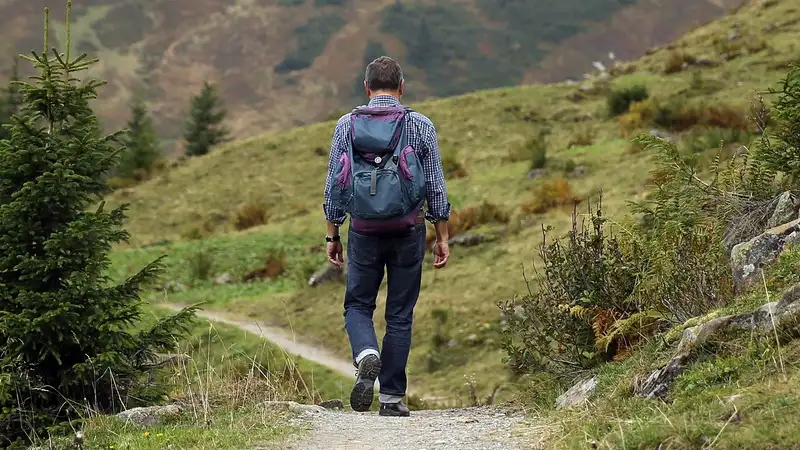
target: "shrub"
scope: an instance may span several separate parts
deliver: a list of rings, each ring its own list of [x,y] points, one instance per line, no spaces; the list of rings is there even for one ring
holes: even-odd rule
[[[569,148],[576,146],[589,146],[593,144],[595,139],[595,133],[593,129],[589,127],[581,127],[572,137],[569,142],[567,146]]]
[[[11,138],[0,141],[0,232],[3,250],[0,261],[0,447],[6,448],[16,443],[71,429],[65,422],[81,416],[85,411],[104,413],[161,400],[168,390],[149,381],[148,373],[158,353],[172,350],[175,340],[186,332],[195,308],[189,308],[136,331],[142,317],[140,290],[157,278],[162,265],[158,258],[120,284],[111,283],[106,274],[112,245],[128,240],[129,234],[120,228],[125,218],[126,205],[108,211],[98,199],[110,190],[104,179],[119,161],[118,132],[105,137],[90,105],[103,82],[80,82],[75,73],[92,67],[80,57],[53,51],[53,55],[33,53],[29,58],[38,72],[32,83],[22,83],[23,107],[13,119]],[[48,14],[46,9],[44,48],[48,48]],[[70,35],[66,36],[66,49],[71,48]]]
[[[246,282],[255,280],[272,279],[276,278],[284,273],[286,269],[286,255],[282,253],[278,255],[270,253],[265,256],[264,262],[263,266],[249,272],[243,277],[243,281]]]
[[[538,131],[536,136],[531,137],[524,142],[522,146],[514,148],[509,154],[508,159],[513,162],[530,161],[530,166],[531,170],[542,169],[547,165],[547,156],[548,144],[547,137],[550,133],[549,128],[542,128]]]
[[[239,231],[265,224],[269,219],[267,208],[261,204],[257,203],[247,203],[238,210],[234,218],[233,225],[235,229]]]
[[[688,105],[679,100],[658,105],[652,120],[655,125],[678,132],[684,131],[696,126],[704,126],[748,131],[752,128],[747,116],[744,111],[734,106],[726,104],[720,104],[708,106],[696,105]]]
[[[577,228],[574,212],[572,228],[564,243],[543,241],[540,252],[545,274],[537,276],[538,290],[500,305],[508,324],[504,331],[503,345],[512,368],[521,372],[544,370],[561,375],[582,370],[601,362],[620,357],[637,341],[728,303],[734,296],[729,257],[732,246],[761,233],[775,206],[779,193],[800,188],[800,153],[797,146],[800,142],[800,68],[794,67],[783,81],[780,97],[775,104],[775,134],[771,136],[766,127],[770,115],[759,98],[753,119],[762,133],[760,144],[724,163],[719,156],[713,163],[708,181],[701,179],[692,159],[684,157],[675,143],[647,135],[640,135],[634,142],[640,147],[655,150],[657,166],[651,177],[654,185],[643,202],[634,203],[632,212],[639,216],[639,222],[617,236],[605,233],[601,207],[592,218],[592,227]]]
[[[614,235],[606,237],[605,224],[601,205],[591,219],[591,225],[578,223],[576,210],[573,210],[572,229],[564,239],[547,243],[547,229],[543,228],[543,241],[538,252],[544,266],[543,273],[537,273],[537,289],[522,297],[499,304],[507,322],[503,335],[502,347],[508,354],[507,363],[517,372],[545,371],[564,375],[589,368],[602,361],[611,359],[624,343],[612,345],[607,342],[597,352],[598,344],[616,320],[628,318],[639,311],[636,304],[629,301],[636,287],[641,263],[635,257],[638,253],[636,248],[626,249]]]
[[[574,193],[571,186],[567,180],[562,177],[555,177],[543,181],[533,189],[533,199],[521,205],[522,211],[529,214],[542,214],[552,209],[573,204],[582,200],[582,198]]]
[[[646,100],[649,96],[647,88],[642,85],[637,85],[630,87],[618,90],[614,90],[607,96],[607,105],[610,116],[618,116],[628,111],[631,104],[634,102]]]
[[[679,51],[671,51],[668,56],[664,63],[663,72],[665,74],[671,74],[679,72],[683,70],[684,64],[688,63],[686,55]]]
[[[189,272],[190,279],[197,281],[206,281],[212,277],[214,269],[214,255],[212,251],[205,249],[198,249],[187,256],[187,265]]]
[[[630,136],[633,132],[649,126],[658,113],[659,107],[658,103],[651,99],[634,102],[630,105],[628,112],[619,116],[618,121],[621,134],[624,138]]]

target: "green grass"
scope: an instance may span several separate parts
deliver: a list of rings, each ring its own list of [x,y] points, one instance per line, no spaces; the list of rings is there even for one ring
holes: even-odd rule
[[[247,448],[263,448],[268,445],[276,444],[286,437],[303,431],[288,424],[285,416],[256,407],[245,407],[232,409],[220,408],[210,415],[211,426],[200,426],[193,417],[186,414],[171,423],[145,428],[138,427],[112,417],[102,416],[92,419],[84,430],[86,450],[159,450],[167,448],[192,449],[226,449],[235,450]]]
[[[647,152],[631,152],[617,122],[607,116],[605,95],[597,94],[577,103],[569,99],[578,86],[564,84],[496,89],[412,105],[436,123],[442,155],[459,159],[468,176],[447,181],[454,209],[489,201],[507,210],[517,231],[504,236],[501,240],[472,248],[454,247],[450,265],[445,270],[433,271],[427,256],[420,299],[417,307],[409,369],[410,389],[458,403],[465,401],[464,377],[474,375],[481,396],[500,382],[505,386],[501,399],[524,388],[524,381],[512,376],[502,362],[503,353],[496,347],[501,319],[496,303],[526,291],[522,267],[530,275],[544,224],[554,225],[557,235],[570,225],[569,207],[537,215],[522,214],[520,205],[531,199],[543,179],[530,180],[527,176],[530,161],[513,161],[529,139],[545,126],[550,128],[547,166],[551,176],[563,176],[562,166],[572,164],[586,167],[586,176],[567,179],[575,193],[595,199],[598,189],[604,190],[604,211],[615,219],[628,212],[628,201],[642,199],[653,162]],[[131,190],[119,191],[109,197],[110,204],[131,203],[129,228],[133,237],[130,247],[120,247],[114,257],[113,276],[120,278],[165,251],[169,253],[167,279],[191,285],[187,292],[167,294],[166,301],[185,303],[197,300],[209,301],[208,307],[298,330],[303,336],[348,358],[349,350],[342,317],[343,285],[310,288],[303,283],[310,271],[325,264],[323,249],[322,191],[334,121],[283,131],[223,145],[207,156],[196,158]],[[674,46],[696,56],[717,57],[715,39],[726,36],[733,23],[744,23],[755,32],[775,22],[779,30],[762,34],[767,48],[711,68],[693,68],[665,76],[661,72],[670,52],[664,49],[633,63],[635,71],[609,81],[614,89],[642,84],[647,87],[651,98],[663,101],[681,99],[705,105],[727,104],[746,110],[753,93],[775,85],[786,72],[779,62],[795,58],[800,28],[791,23],[800,13],[786,1],[764,10],[758,5],[743,8],[738,14],[701,28],[676,41]],[[266,252],[283,251],[287,257],[287,271],[279,279],[257,283],[216,286],[210,281],[192,281],[187,266],[190,254],[204,248],[213,248],[216,273],[229,272],[236,278],[259,265]],[[231,222],[237,210],[246,203],[269,204],[270,220],[268,224],[242,232],[232,232]],[[449,317],[442,332],[454,345],[435,350],[434,310],[445,309]],[[187,231],[212,224],[214,236],[200,240],[186,241]],[[595,136],[593,145],[568,148],[569,141],[588,130]],[[379,296],[376,326],[380,335],[385,325],[381,316],[386,286]],[[139,247],[165,240],[173,242],[144,249]],[[152,298],[164,298],[164,292],[152,292]],[[700,72],[704,83],[696,81]],[[585,201],[580,211],[588,211]]]

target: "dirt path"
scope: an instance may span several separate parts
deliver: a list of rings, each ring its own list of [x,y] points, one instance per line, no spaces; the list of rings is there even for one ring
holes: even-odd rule
[[[305,418],[311,426],[310,434],[284,442],[283,448],[298,450],[341,450],[345,449],[376,450],[402,449],[407,450],[457,449],[462,450],[514,450],[526,448],[535,448],[534,439],[525,438],[523,447],[522,440],[514,437],[514,431],[523,419],[522,415],[513,415],[493,407],[478,407],[457,409],[413,411],[411,417],[404,418],[380,417],[376,412],[362,413],[335,411],[324,411]]]
[[[375,412],[358,413],[351,411],[326,410],[318,408],[313,412],[305,412],[297,420],[296,425],[309,429],[309,433],[293,437],[287,442],[280,443],[280,448],[298,450],[339,450],[348,449],[371,450],[397,449],[420,450],[447,449],[480,450],[514,450],[526,448],[542,448],[533,443],[538,440],[537,436],[518,439],[514,437],[514,432],[525,417],[518,413],[513,414],[494,407],[483,407],[436,410],[412,411],[411,417],[404,418],[382,417]],[[209,320],[238,327],[263,338],[283,348],[286,352],[323,365],[350,378],[355,378],[353,365],[326,350],[300,342],[297,337],[278,327],[270,327],[256,321],[237,320],[218,313],[201,310],[196,314]],[[178,310],[182,307],[175,305],[161,304],[169,309]]]
[[[248,320],[234,319],[218,313],[199,309],[197,316],[216,322],[235,326],[269,341],[282,348],[286,353],[298,356],[329,368],[347,377],[355,379],[354,367],[351,362],[343,359],[324,349],[300,342],[296,336],[279,327],[268,326],[255,320]],[[182,306],[170,304],[158,304],[175,311],[180,310]]]

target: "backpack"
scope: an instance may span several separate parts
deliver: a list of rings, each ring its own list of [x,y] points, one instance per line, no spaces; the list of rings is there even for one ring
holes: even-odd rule
[[[351,127],[347,151],[342,154],[334,170],[332,201],[350,215],[351,227],[356,231],[375,233],[408,229],[416,224],[425,199],[425,179],[422,163],[415,149],[407,144],[406,116],[413,110],[403,106],[391,107],[360,107],[353,110],[350,115]]]

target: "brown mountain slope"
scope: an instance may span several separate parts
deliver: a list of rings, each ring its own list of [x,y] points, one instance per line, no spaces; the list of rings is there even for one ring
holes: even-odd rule
[[[651,46],[665,43],[697,24],[719,16],[740,0],[593,0],[590,7],[582,0],[529,2],[517,0],[73,0],[73,46],[101,59],[93,75],[110,81],[96,109],[109,127],[122,127],[129,113],[127,106],[133,93],[140,92],[147,100],[167,141],[180,137],[189,98],[198,91],[205,79],[218,84],[230,113],[230,126],[239,138],[267,130],[315,122],[359,101],[358,78],[365,61],[384,52],[395,56],[404,64],[412,100],[534,81],[551,81],[579,75],[588,69],[593,60],[604,59],[610,50],[623,58],[635,57]],[[0,53],[9,55],[41,48],[41,9],[50,6],[56,31],[63,31],[63,2],[59,0],[0,0]]]

